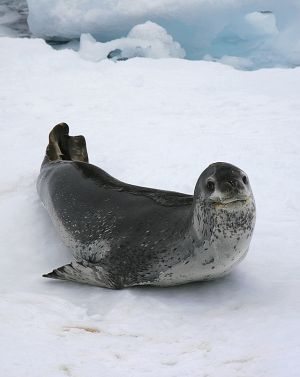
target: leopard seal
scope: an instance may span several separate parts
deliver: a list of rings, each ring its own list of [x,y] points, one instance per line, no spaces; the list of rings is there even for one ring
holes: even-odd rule
[[[225,275],[244,258],[248,250],[255,223],[255,203],[248,177],[245,172],[233,165],[223,162],[213,163],[204,170],[197,181],[193,195],[136,186],[122,182],[114,178],[101,169],[89,163],[85,140],[84,136],[69,136],[69,128],[67,124],[61,123],[54,127],[49,136],[49,141],[37,184],[38,193],[56,228],[67,245],[71,248],[75,261],[58,268],[44,276],[50,278],[74,281],[114,289],[141,285],[170,286],[217,278]]]

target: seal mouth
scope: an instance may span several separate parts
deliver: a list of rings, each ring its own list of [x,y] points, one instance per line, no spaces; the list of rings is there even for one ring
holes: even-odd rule
[[[228,204],[238,202],[245,202],[250,198],[248,197],[244,197],[240,198],[230,198],[222,200],[221,199],[221,204]]]
[[[238,196],[240,197],[235,197],[222,199],[214,200],[212,201],[214,206],[216,207],[220,207],[227,206],[232,204],[236,204],[240,203],[241,204],[245,204],[250,201],[250,196]]]

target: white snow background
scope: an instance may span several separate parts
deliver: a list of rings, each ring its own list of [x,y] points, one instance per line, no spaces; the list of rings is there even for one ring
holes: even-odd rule
[[[84,60],[72,50],[55,51],[40,39],[0,38],[0,115],[1,149],[0,202],[1,261],[0,266],[0,375],[4,377],[56,377],[61,376],[84,377],[154,376],[165,377],[298,377],[300,366],[300,294],[299,190],[300,154],[300,69],[266,69],[249,72],[237,70],[219,63],[173,59],[154,60],[137,58],[117,63],[106,60],[97,63]],[[51,128],[60,121],[68,122],[72,135],[82,134],[86,137],[90,161],[121,180],[134,184],[192,193],[197,179],[207,165],[216,161],[226,161],[237,165],[248,173],[257,204],[257,224],[248,256],[228,277],[215,281],[165,289],[153,288],[137,288],[115,291],[72,283],[42,279],[42,274],[71,261],[71,254],[57,235],[37,195],[35,185]]]

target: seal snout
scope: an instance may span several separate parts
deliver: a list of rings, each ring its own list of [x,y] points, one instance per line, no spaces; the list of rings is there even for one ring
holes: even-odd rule
[[[231,196],[233,195],[237,195],[244,192],[246,188],[242,178],[241,177],[235,178],[229,177],[229,179],[222,181],[219,184],[220,191],[224,194],[227,194]]]

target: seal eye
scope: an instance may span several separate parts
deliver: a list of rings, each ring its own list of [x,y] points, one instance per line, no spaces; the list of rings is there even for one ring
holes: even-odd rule
[[[245,185],[248,183],[248,180],[246,176],[242,176],[244,177],[242,179]]]
[[[206,182],[208,183],[206,184],[208,191],[213,192],[215,189],[215,185],[213,181],[210,180]]]

